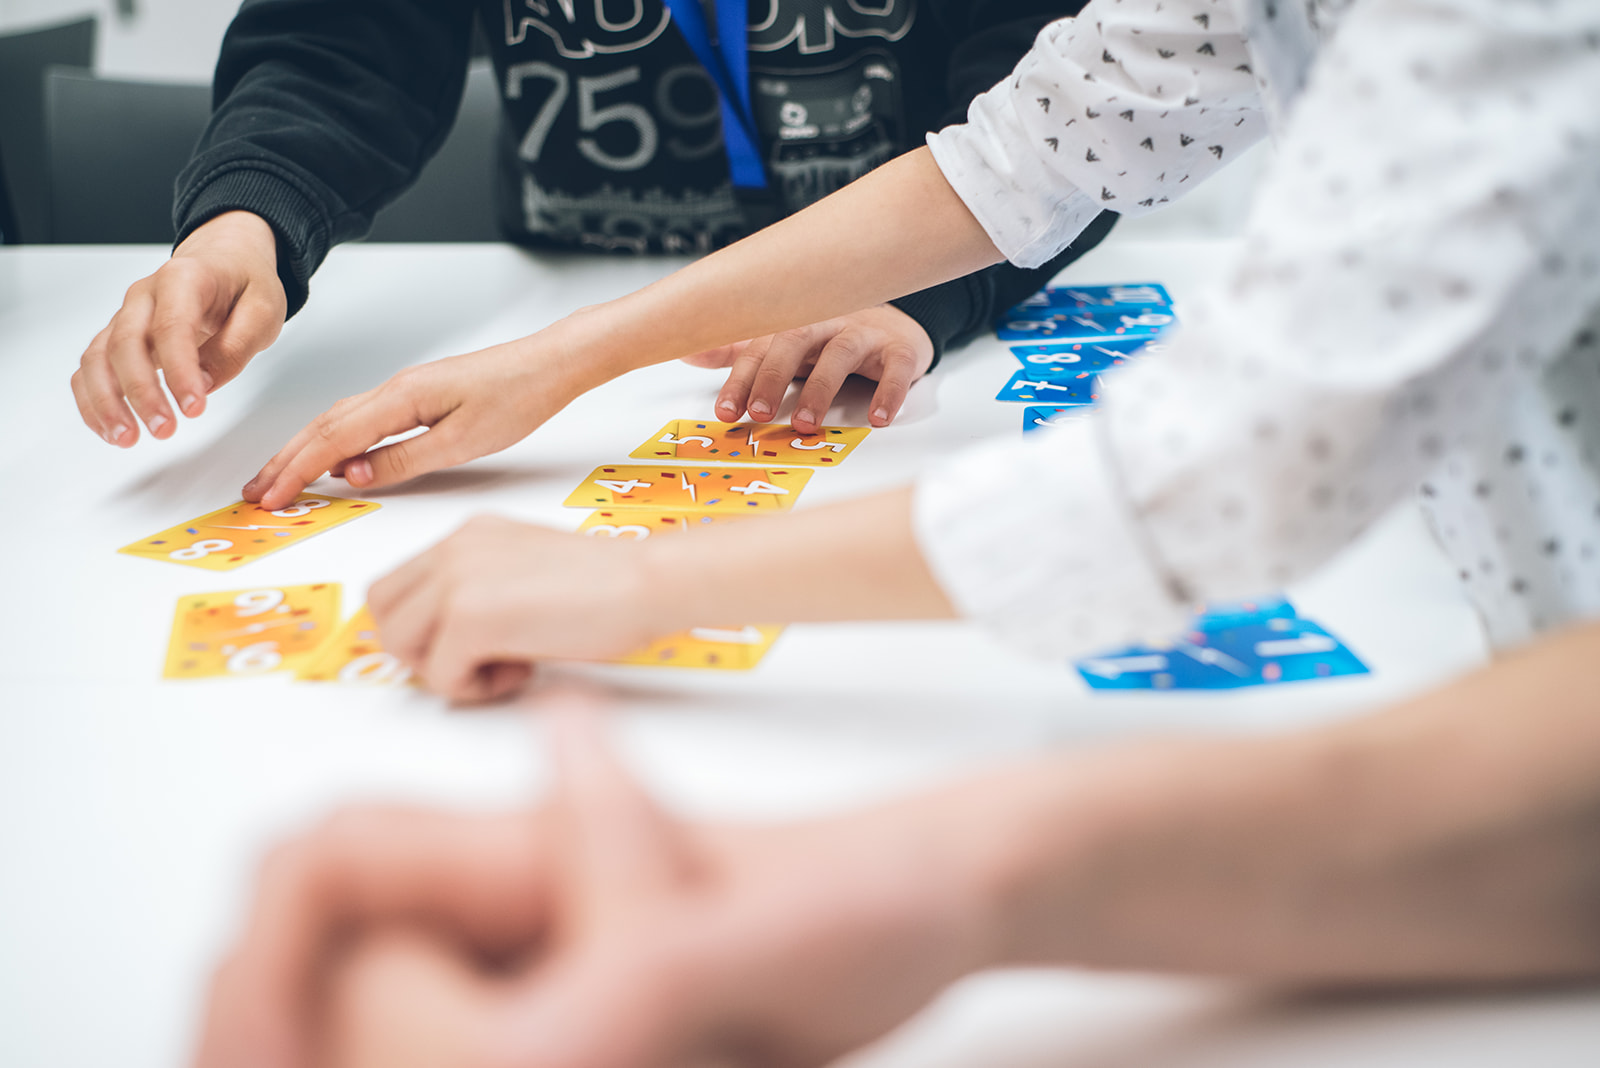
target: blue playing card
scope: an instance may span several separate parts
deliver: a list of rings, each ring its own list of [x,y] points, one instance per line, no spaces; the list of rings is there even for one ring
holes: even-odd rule
[[[1258,601],[1215,605],[1194,620],[1188,632],[1172,642],[1149,646],[1131,646],[1079,661],[1075,666],[1090,688],[1101,690],[1158,689],[1223,689],[1369,673],[1365,663],[1320,625],[1299,617],[1287,600],[1275,597]]]
[[[1134,305],[1094,309],[1029,309],[1030,315],[1016,318],[1003,317],[996,327],[1000,340],[1037,342],[1055,340],[1081,341],[1132,338],[1152,338],[1175,324],[1177,320],[1169,307],[1143,308]]]
[[[1011,346],[1011,351],[1029,371],[1097,371],[1107,370],[1124,363],[1133,355],[1159,352],[1163,347],[1160,341],[1149,338],[1121,338],[1113,340],[1078,342],[1059,342],[1040,344]]]
[[[1071,406],[1030,406],[1024,409],[1023,420],[1023,433],[1041,430],[1068,420],[1081,417],[1094,410],[1094,405],[1073,405]]]
[[[1129,283],[1114,285],[1075,286],[1053,286],[1037,292],[1008,311],[1007,318],[1025,318],[1039,309],[1085,309],[1119,305],[1135,307],[1172,307],[1172,301],[1164,287],[1157,283]]]
[[[1097,377],[1089,372],[1061,373],[1043,373],[1038,371],[1018,370],[997,395],[996,399],[1059,406],[1088,405],[1097,400],[1099,393]]]

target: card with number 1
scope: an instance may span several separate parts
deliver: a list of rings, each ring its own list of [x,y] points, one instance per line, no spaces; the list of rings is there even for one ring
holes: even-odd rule
[[[378,503],[302,493],[287,507],[270,511],[244,500],[118,549],[120,553],[218,571],[229,570],[381,508]]]

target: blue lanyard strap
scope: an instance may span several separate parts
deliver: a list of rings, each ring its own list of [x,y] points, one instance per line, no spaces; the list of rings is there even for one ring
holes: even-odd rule
[[[713,47],[699,0],[664,0],[675,23],[697,58],[717,85],[724,141],[733,183],[737,188],[765,189],[767,185],[750,100],[748,66],[748,29],[747,0],[716,0],[718,43]]]

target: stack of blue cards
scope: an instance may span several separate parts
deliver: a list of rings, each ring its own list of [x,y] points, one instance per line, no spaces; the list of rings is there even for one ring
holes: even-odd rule
[[[1033,405],[1024,412],[1024,432],[1035,431],[1076,414],[1065,410],[1092,406],[1099,396],[1099,374],[1121,365],[1134,355],[1158,350],[1160,333],[1177,322],[1168,293],[1159,283],[1047,288],[1008,310],[996,327],[999,337],[1008,340],[1027,340],[1033,343],[1010,347],[1022,366],[999,391],[996,399]]]
[[[1275,598],[1214,606],[1194,620],[1190,630],[1173,642],[1147,646],[1132,646],[1080,660],[1074,665],[1090,688],[1097,690],[1216,690],[1369,673],[1367,666],[1335,637],[1315,623],[1299,617],[1288,600]]]
[[[1036,341],[1071,341],[1152,338],[1177,322],[1168,293],[1157,283],[1125,285],[1047,288],[1008,310],[995,326],[1001,340]]]

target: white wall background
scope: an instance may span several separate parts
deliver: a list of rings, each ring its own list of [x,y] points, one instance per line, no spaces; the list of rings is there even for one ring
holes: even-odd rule
[[[238,4],[232,0],[0,0],[0,33],[57,23],[92,14],[99,15],[98,72],[109,77],[208,83],[222,36]],[[120,14],[119,8],[131,6],[132,14]]]

